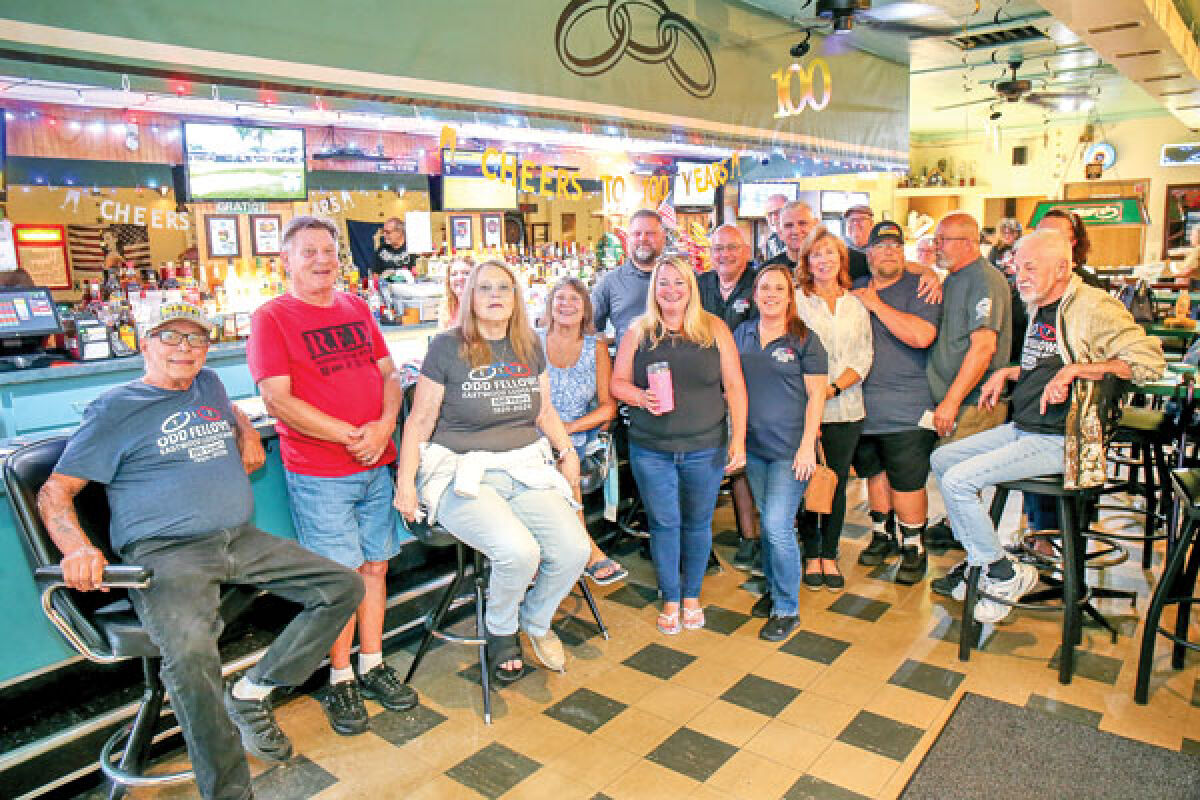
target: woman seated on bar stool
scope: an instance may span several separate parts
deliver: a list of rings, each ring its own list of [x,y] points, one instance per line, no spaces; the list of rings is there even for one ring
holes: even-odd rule
[[[546,330],[539,333],[546,355],[551,391],[551,401],[559,415],[582,463],[587,447],[596,440],[600,430],[616,417],[617,406],[609,390],[612,368],[607,347],[597,347],[590,296],[584,284],[576,278],[566,277],[559,281],[548,294],[544,318],[547,322]],[[597,585],[608,585],[626,578],[628,573],[621,565],[604,554],[593,541],[585,572]]]
[[[633,323],[620,342],[612,382],[612,395],[630,406],[630,463],[648,515],[652,555],[663,605],[656,624],[661,633],[672,635],[706,625],[699,597],[712,543],[712,517],[723,474],[745,466],[746,393],[736,348],[726,324],[703,309],[694,272],[686,260],[670,257],[659,260],[652,272],[645,313]],[[672,398],[650,387],[648,373],[661,363],[668,366]]]
[[[557,607],[580,577],[589,554],[589,538],[572,506],[579,483],[579,460],[554,406],[541,400],[551,395],[543,350],[527,319],[520,287],[508,264],[487,260],[472,272],[462,293],[460,325],[434,337],[425,357],[401,443],[395,505],[407,521],[417,518],[419,507],[460,541],[484,554],[492,564],[485,621],[488,659],[498,683],[510,683],[525,674],[517,628],[525,630],[539,660],[549,669],[564,671],[564,646],[550,626]]]

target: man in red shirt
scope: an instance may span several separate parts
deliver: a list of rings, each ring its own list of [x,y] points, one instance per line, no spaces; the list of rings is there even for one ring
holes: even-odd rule
[[[335,732],[346,735],[366,732],[368,719],[361,695],[366,695],[390,710],[408,710],[417,704],[417,695],[382,658],[382,632],[386,603],[386,564],[400,549],[392,503],[393,481],[389,467],[397,457],[392,439],[403,392],[383,335],[362,298],[334,289],[339,272],[336,226],[326,219],[300,215],[290,221],[283,231],[281,258],[291,280],[288,292],[262,306],[254,316],[247,351],[249,368],[270,413],[276,418],[292,514],[299,541],[308,549],[360,572],[366,588],[364,599],[331,648],[331,685],[320,699]],[[360,647],[358,679],[349,660],[357,622]]]

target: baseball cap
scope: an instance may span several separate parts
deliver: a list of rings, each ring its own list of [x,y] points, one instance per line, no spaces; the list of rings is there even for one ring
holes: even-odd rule
[[[147,332],[152,333],[171,321],[180,320],[191,322],[200,326],[206,331],[211,332],[214,326],[213,322],[208,319],[201,308],[191,303],[180,302],[162,304],[151,313]]]
[[[874,218],[874,213],[870,206],[863,204],[856,204],[847,207],[843,213],[843,220],[854,214],[863,214]]]
[[[885,220],[876,224],[872,229],[869,235],[867,246],[871,247],[885,240],[890,240],[902,245],[904,241],[903,232],[901,228],[896,222],[889,220]]]

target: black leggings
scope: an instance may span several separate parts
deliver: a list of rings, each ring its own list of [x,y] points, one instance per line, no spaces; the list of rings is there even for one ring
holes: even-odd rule
[[[838,480],[832,503],[831,514],[819,515],[802,512],[797,526],[802,538],[806,558],[836,559],[845,516],[847,483],[852,460],[864,423],[860,420],[851,422],[823,423],[821,427],[821,443],[826,465],[836,473]]]

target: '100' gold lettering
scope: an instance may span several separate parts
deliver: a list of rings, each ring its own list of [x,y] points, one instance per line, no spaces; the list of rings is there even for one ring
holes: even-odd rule
[[[776,118],[783,118],[801,114],[807,107],[819,112],[827,107],[832,98],[832,78],[827,62],[821,58],[814,58],[807,68],[798,63],[793,63],[786,69],[775,70],[770,76],[776,84],[777,104]],[[798,105],[793,101],[792,84],[793,76],[798,76],[803,92]],[[821,74],[821,98],[818,102],[815,94],[818,69]]]

